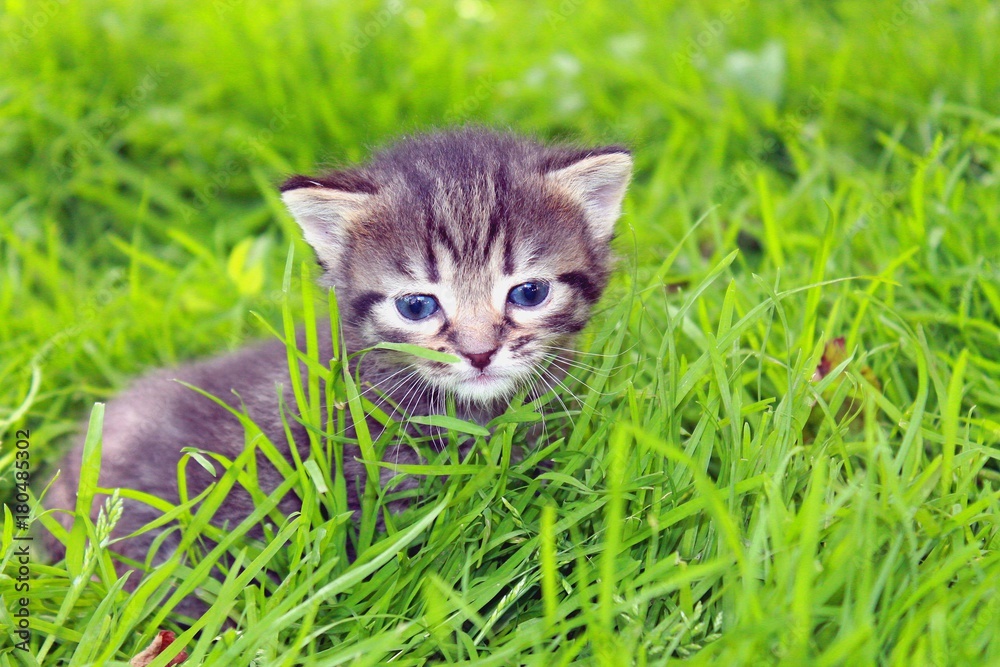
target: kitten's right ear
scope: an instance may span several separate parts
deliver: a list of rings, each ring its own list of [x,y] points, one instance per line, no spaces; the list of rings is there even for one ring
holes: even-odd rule
[[[301,228],[305,239],[313,248],[321,265],[328,269],[336,266],[347,243],[348,230],[369,210],[375,189],[366,183],[360,183],[355,179],[337,179],[332,176],[317,178],[302,176],[293,176],[281,186],[281,197],[287,208]]]
[[[549,166],[554,169],[545,174],[545,181],[582,205],[587,224],[596,239],[607,242],[613,235],[615,224],[621,213],[621,206],[631,175],[633,163],[630,152],[621,146],[609,146],[604,148],[582,151],[556,152]]]

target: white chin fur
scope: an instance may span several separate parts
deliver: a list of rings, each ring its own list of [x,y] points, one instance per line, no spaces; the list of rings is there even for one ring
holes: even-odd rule
[[[442,388],[451,393],[459,400],[479,404],[493,403],[499,400],[507,399],[515,393],[518,387],[517,378],[509,375],[497,375],[488,373],[486,377],[479,377],[471,373],[459,373],[445,378],[439,377],[426,377],[436,386]]]
[[[453,390],[457,398],[477,403],[488,403],[507,398],[515,392],[516,384],[511,378],[494,378],[484,381],[459,381],[454,385]]]

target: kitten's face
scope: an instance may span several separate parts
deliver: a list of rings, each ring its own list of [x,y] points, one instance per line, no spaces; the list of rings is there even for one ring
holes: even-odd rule
[[[627,152],[617,148],[589,151],[548,149],[515,137],[478,131],[431,135],[401,143],[364,168],[315,179],[296,177],[285,184],[283,197],[324,265],[343,305],[344,323],[364,347],[383,342],[404,342],[455,355],[461,360],[451,365],[408,356],[397,360],[400,366],[411,366],[430,387],[443,389],[464,400],[482,404],[502,400],[534,380],[551,354],[564,354],[568,338],[583,327],[607,280],[610,240],[632,164]]]
[[[379,257],[385,250],[385,245],[355,248],[357,267],[374,267],[352,271],[355,297],[347,303],[365,345],[372,345],[382,341],[411,343],[457,356],[461,361],[451,364],[415,359],[407,359],[431,385],[453,391],[458,397],[480,402],[506,397],[532,378],[552,345],[565,347],[567,337],[585,325],[592,301],[603,284],[604,266],[591,266],[585,251],[585,239],[572,233],[550,238],[530,231],[522,235],[510,231],[512,241],[491,243],[478,237],[468,253],[450,251],[447,240],[407,249],[406,244],[390,244],[399,263],[379,263]]]

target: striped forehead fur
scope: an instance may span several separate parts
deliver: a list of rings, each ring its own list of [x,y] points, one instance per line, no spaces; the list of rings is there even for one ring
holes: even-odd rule
[[[443,252],[461,266],[480,267],[500,245],[503,272],[511,273],[518,258],[527,263],[543,254],[551,255],[584,253],[600,284],[608,247],[587,235],[579,206],[544,186],[543,175],[588,157],[612,153],[629,154],[620,145],[587,150],[573,147],[548,147],[514,135],[479,129],[468,129],[407,138],[375,154],[368,165],[315,177],[294,176],[281,187],[283,192],[305,187],[321,187],[376,196],[363,224],[352,225],[340,268],[348,273],[359,256],[407,276],[419,271],[432,280],[439,276],[438,255]],[[348,276],[338,270],[333,282],[345,289]]]

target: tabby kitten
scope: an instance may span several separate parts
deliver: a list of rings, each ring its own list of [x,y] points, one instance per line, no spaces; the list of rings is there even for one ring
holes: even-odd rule
[[[337,290],[347,349],[354,352],[385,341],[410,343],[455,355],[461,360],[451,365],[381,349],[365,355],[359,369],[361,379],[409,415],[441,413],[445,395],[453,395],[463,417],[484,422],[502,412],[514,391],[535,382],[541,367],[584,326],[608,279],[610,242],[633,164],[627,150],[616,146],[593,149],[546,147],[518,136],[479,129],[466,129],[408,138],[375,155],[367,165],[315,177],[294,176],[281,187],[282,197],[324,269],[322,283]],[[150,375],[107,405],[100,486],[138,489],[171,502],[178,502],[176,471],[182,447],[195,447],[235,459],[244,448],[244,429],[235,417],[211,400],[172,379],[193,385],[247,413],[290,462],[292,445],[306,458],[309,439],[303,426],[291,418],[292,443],[286,438],[278,401],[295,407],[284,344],[274,340],[222,357]],[[73,508],[82,445],[78,445],[67,458],[46,502],[51,508]],[[237,484],[215,516],[215,523],[236,525],[253,511],[253,501]],[[160,515],[158,509],[127,499],[114,535],[127,535]],[[150,532],[113,545],[119,554],[142,563],[156,535]],[[261,489],[269,494],[284,480],[271,463],[259,453],[257,467]],[[198,464],[187,467],[189,498],[204,490],[214,478]],[[365,474],[357,451],[346,451],[344,466],[351,494]],[[407,445],[388,446],[384,458],[401,463],[416,463],[419,456]],[[159,548],[154,563],[164,560],[180,541],[174,530]],[[320,331],[320,353],[332,357],[330,331]],[[286,514],[298,509],[300,500],[290,495],[279,506]],[[356,511],[360,500],[351,496],[348,503]],[[58,513],[68,526],[72,516]]]

